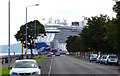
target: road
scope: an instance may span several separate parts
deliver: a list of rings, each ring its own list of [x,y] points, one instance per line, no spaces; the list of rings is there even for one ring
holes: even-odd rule
[[[39,62],[40,67],[41,65],[42,73],[43,75],[50,76],[63,75],[61,76],[66,75],[64,76],[68,75],[67,76],[73,75],[71,76],[75,75],[74,76],[78,75],[79,76],[83,75],[86,76],[84,75],[89,76],[87,75],[92,76],[118,76],[120,70],[119,66],[112,65],[108,65],[100,64],[94,62],[90,62],[87,60],[82,59],[78,59],[73,56],[63,55],[59,56],[52,56],[52,58],[46,58],[43,60]]]

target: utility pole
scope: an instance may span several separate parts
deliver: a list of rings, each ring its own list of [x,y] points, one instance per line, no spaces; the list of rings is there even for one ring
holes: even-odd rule
[[[10,0],[8,2],[8,71],[10,68]]]

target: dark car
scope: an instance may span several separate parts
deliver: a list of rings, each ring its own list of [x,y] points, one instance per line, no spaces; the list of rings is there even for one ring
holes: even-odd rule
[[[55,56],[60,56],[60,53],[55,53]]]

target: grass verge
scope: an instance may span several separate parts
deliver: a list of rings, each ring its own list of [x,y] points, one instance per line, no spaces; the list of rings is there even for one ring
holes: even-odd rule
[[[8,66],[3,66],[5,67],[0,68],[0,75],[3,75],[1,76],[5,75],[9,75],[10,70],[8,70]]]
[[[0,68],[0,76],[4,76],[2,75],[6,76],[10,76],[9,75],[10,70],[8,70],[8,66],[3,66],[5,67]],[[37,62],[38,64],[38,62],[46,57],[46,55],[43,55],[40,57],[35,58],[35,59]]]
[[[36,62],[38,63],[38,62],[46,57],[46,55],[43,55],[40,57],[35,58]]]

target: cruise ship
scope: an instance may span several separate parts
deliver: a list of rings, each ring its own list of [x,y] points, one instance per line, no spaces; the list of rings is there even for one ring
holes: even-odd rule
[[[39,36],[38,38],[38,42],[43,42],[47,43],[47,46],[48,44],[53,51],[53,49],[56,50],[60,51],[58,50],[67,51],[66,46],[66,42],[65,42],[67,39],[67,37],[72,36],[70,35],[75,36],[80,34],[82,29],[85,25],[85,21],[77,22],[80,24],[76,25],[73,25],[71,22],[71,25],[68,25],[68,23],[66,23],[66,20],[60,21],[55,20],[54,22],[51,20],[48,21],[48,22],[44,24],[44,25],[46,32],[46,36],[43,37]]]

